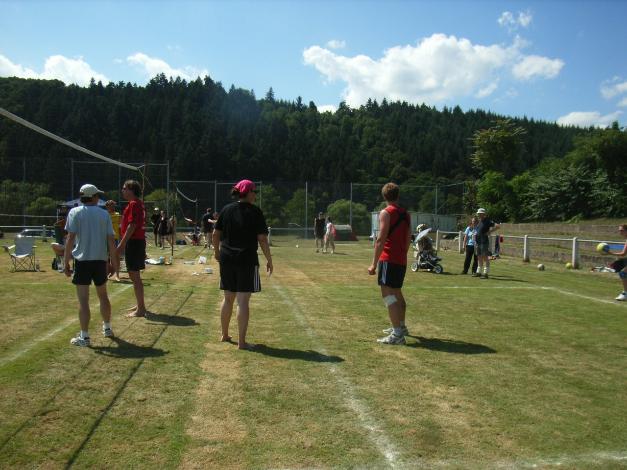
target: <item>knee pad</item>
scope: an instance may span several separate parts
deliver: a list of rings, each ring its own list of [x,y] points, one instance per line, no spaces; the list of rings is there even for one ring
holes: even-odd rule
[[[627,271],[621,270],[618,274],[621,279],[627,279]]]
[[[397,297],[394,295],[389,295],[385,297],[384,296],[383,301],[387,308],[388,307],[392,305],[398,301]]]

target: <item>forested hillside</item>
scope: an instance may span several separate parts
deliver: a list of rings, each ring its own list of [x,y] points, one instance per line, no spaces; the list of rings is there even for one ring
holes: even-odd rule
[[[507,200],[507,205],[544,204],[528,200],[527,188],[542,174],[557,175],[571,163],[598,169],[601,161],[596,148],[590,148],[591,155],[581,155],[583,147],[593,145],[600,131],[569,128],[525,118],[507,121],[512,129],[521,128],[514,154],[509,155],[507,171],[471,157],[481,146],[478,133],[507,118],[479,110],[462,111],[459,107],[438,110],[430,106],[371,101],[356,110],[341,104],[336,113],[319,113],[313,101],[305,105],[300,98],[293,102],[275,100],[272,88],[259,100],[252,91],[231,87],[228,91],[208,77],[189,82],[160,75],[143,87],[128,83],[93,84],[85,88],[56,81],[0,78],[0,106],[50,131],[104,155],[127,162],[169,162],[172,179],[205,179],[232,180],[244,176],[265,181],[309,181],[375,183],[393,180],[399,183],[425,184],[435,182],[470,181],[464,203],[494,205]],[[25,161],[28,168],[28,181],[46,183],[67,180],[70,158],[84,158],[78,153],[3,118],[0,122],[0,171],[3,179],[22,181]],[[607,215],[619,215],[624,210],[625,180],[604,170],[588,176],[612,185],[618,205]],[[514,219],[565,218],[580,214],[586,217],[588,209],[551,216],[541,211],[511,210],[495,207],[500,217]],[[48,194],[53,198],[64,197],[68,190],[52,183]],[[564,157],[578,152],[577,163]],[[625,133],[614,128],[622,140]],[[497,194],[488,193],[496,185]]]

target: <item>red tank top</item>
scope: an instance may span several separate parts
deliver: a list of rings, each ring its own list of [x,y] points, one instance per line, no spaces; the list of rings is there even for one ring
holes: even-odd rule
[[[385,261],[403,266],[407,265],[407,249],[409,238],[409,232],[408,228],[410,223],[409,218],[409,214],[407,214],[406,209],[400,207],[396,205],[389,205],[384,209],[390,216],[390,229],[396,225],[401,213],[406,213],[406,219],[400,222],[388,237],[385,242],[382,254],[378,260]]]

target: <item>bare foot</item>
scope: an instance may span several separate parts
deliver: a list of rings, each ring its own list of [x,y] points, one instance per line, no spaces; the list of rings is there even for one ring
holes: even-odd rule
[[[238,344],[238,349],[243,350],[253,351],[255,349],[255,345],[250,343],[245,343],[241,344]]]
[[[126,317],[131,318],[136,318],[145,317],[146,315],[145,313],[141,313],[137,311],[132,311],[126,314]]]
[[[227,335],[222,335],[220,341],[223,342],[230,342],[232,341],[232,337]]]

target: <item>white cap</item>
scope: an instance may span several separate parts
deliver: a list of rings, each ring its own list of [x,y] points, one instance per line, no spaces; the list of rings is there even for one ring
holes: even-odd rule
[[[483,208],[479,208],[476,213],[479,214],[485,214],[487,213],[486,209]]]
[[[80,192],[81,196],[90,197],[92,197],[98,194],[103,194],[103,191],[100,190],[95,186],[91,184],[86,184],[82,186],[81,185]]]

